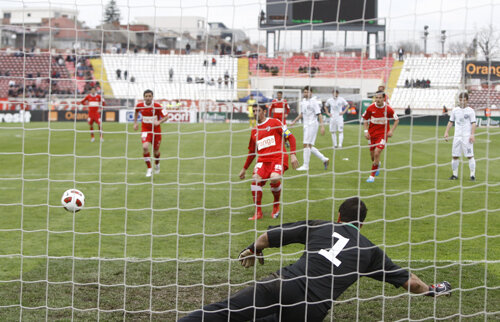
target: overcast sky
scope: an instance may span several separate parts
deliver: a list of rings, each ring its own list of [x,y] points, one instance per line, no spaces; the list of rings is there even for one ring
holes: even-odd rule
[[[378,13],[380,18],[385,16],[388,30],[387,41],[394,45],[403,40],[412,40],[420,44],[424,25],[428,25],[430,29],[429,48],[440,48],[439,42],[440,30],[447,30],[448,41],[469,41],[478,30],[491,24],[500,32],[500,20],[493,17],[500,17],[500,0],[378,0],[379,4]],[[208,22],[220,21],[225,23],[228,27],[242,29],[251,37],[252,41],[264,42],[264,33],[258,31],[257,27],[258,15],[261,10],[265,10],[265,0],[116,0],[121,12],[122,23],[134,22],[134,16],[201,16],[206,18]],[[73,8],[79,10],[79,19],[91,27],[101,23],[104,9],[109,0],[0,0],[0,8],[24,8],[49,6]],[[281,39],[289,46],[296,44],[297,33],[290,32]],[[318,42],[322,33],[315,33],[304,40],[311,45]],[[327,33],[327,40],[337,44],[341,36],[336,33]],[[353,43],[359,41],[354,33],[348,40]]]

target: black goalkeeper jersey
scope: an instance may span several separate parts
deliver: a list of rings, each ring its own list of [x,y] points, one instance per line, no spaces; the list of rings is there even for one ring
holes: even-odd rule
[[[409,279],[409,272],[394,264],[391,260],[382,250],[361,234],[355,225],[344,223],[336,223],[320,220],[310,220],[268,227],[268,236],[270,247],[279,247],[294,243],[300,243],[305,245],[305,252],[297,262],[281,269],[279,273],[284,280],[293,280],[302,287],[307,297],[303,300],[315,302],[322,302],[326,311],[331,307],[331,301],[339,297],[345,290],[362,276],[366,276],[393,284],[396,288],[402,285]]]

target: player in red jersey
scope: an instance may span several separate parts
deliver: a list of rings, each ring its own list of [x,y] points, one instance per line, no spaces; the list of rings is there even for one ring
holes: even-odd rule
[[[101,130],[101,108],[106,105],[104,100],[98,93],[97,95],[95,87],[91,87],[91,93],[86,96],[80,103],[80,104],[84,105],[88,105],[88,115],[89,113],[88,122],[90,127],[91,135],[91,142],[94,142],[95,140],[93,128],[93,123],[96,122],[100,133],[100,138],[103,142],[103,136]]]
[[[145,102],[137,104],[134,115],[134,130],[138,130],[137,118],[139,111],[142,115],[141,136],[144,158],[147,168],[146,177],[151,177],[152,173],[151,160],[150,156],[149,145],[152,143],[155,160],[155,172],[157,175],[160,171],[160,158],[161,130],[161,124],[167,120],[167,114],[161,105],[161,104],[153,102],[153,92],[148,89],[143,93],[144,101]]]
[[[283,92],[278,90],[277,95],[277,99],[273,100],[270,108],[270,112],[269,114],[274,118],[280,120],[285,126],[286,124],[286,118],[290,111],[290,109],[286,99],[283,99]]]
[[[394,131],[398,125],[399,121],[397,114],[394,111],[389,105],[385,103],[386,95],[384,92],[377,92],[375,98],[375,103],[371,104],[366,110],[363,115],[364,120],[364,134],[366,139],[370,141],[370,152],[372,163],[372,170],[371,174],[367,180],[367,182],[374,182],[374,177],[379,174],[380,159],[380,155],[385,146],[388,138],[393,136]],[[390,128],[390,119],[394,120],[393,129]]]
[[[258,125],[252,129],[248,148],[249,152],[245,164],[239,174],[240,179],[244,180],[246,171],[257,155],[258,159],[253,171],[251,190],[256,207],[254,216],[248,219],[253,220],[261,219],[263,215],[261,210],[262,188],[269,178],[271,189],[274,197],[273,210],[271,214],[272,219],[279,217],[280,206],[281,184],[280,180],[283,174],[288,168],[288,155],[284,144],[286,139],[290,144],[290,156],[292,167],[297,170],[299,163],[295,155],[296,147],[296,140],[292,133],[279,120],[266,117],[267,109],[264,105],[259,106],[254,103],[253,111],[257,118]]]

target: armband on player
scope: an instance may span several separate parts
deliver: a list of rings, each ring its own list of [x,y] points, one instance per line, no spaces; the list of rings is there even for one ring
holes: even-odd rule
[[[428,296],[435,297],[446,295],[447,296],[451,296],[451,292],[452,288],[449,282],[445,281],[442,282],[437,284],[433,284],[429,286],[429,291],[424,295]]]
[[[285,133],[284,131],[284,137],[287,138],[291,135],[292,135],[291,131],[289,129],[286,129]]]

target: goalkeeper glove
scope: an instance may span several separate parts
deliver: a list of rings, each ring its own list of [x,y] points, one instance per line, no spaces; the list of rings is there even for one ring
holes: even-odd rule
[[[264,260],[262,250],[256,250],[253,242],[252,244],[240,252],[238,259],[240,260],[242,267],[243,265],[246,269],[247,268],[254,266],[256,255],[257,257],[259,262],[262,266],[264,264]]]
[[[445,281],[437,284],[433,284],[429,286],[429,291],[424,295],[429,296],[436,297],[445,295],[447,296],[451,296],[451,292],[452,288],[449,282]]]

